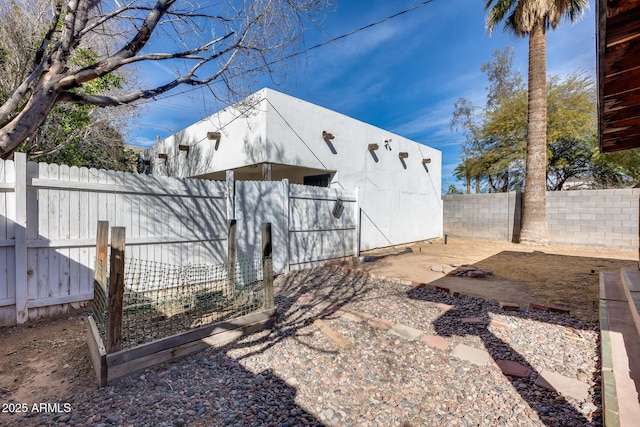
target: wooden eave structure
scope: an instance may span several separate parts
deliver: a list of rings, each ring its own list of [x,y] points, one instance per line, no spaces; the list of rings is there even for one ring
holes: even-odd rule
[[[598,73],[598,118],[600,151],[609,152],[640,147],[640,0],[597,0],[597,51]]]

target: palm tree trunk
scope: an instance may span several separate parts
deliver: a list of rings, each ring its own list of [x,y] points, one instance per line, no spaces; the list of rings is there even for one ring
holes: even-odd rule
[[[543,245],[548,243],[548,234],[546,216],[546,179],[547,157],[547,102],[546,79],[546,37],[543,21],[539,20],[534,26],[529,35],[528,95],[528,123],[525,185],[522,226],[520,236],[520,243],[536,245]]]

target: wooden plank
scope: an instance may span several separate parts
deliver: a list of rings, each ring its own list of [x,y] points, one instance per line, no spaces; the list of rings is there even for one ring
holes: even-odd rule
[[[0,307],[10,306],[15,305],[15,298],[2,298],[4,299],[0,299]]]
[[[261,228],[262,260],[263,285],[264,287],[264,309],[270,309],[274,307],[273,271],[272,234],[272,230],[271,223],[262,223]]]
[[[345,349],[351,347],[351,343],[345,339],[343,335],[329,326],[324,321],[319,319],[314,319],[313,324],[318,328],[341,348]]]
[[[93,293],[86,293],[84,294],[80,294],[64,295],[48,298],[39,298],[35,300],[29,300],[27,304],[28,308],[40,308],[58,305],[86,302],[90,302],[93,298]]]
[[[601,140],[601,147],[603,152],[612,152],[635,148],[639,147],[638,141],[638,137],[632,137],[625,139],[614,139],[610,141]]]
[[[99,387],[107,385],[107,373],[106,354],[106,350],[102,342],[98,329],[92,316],[88,316],[87,337],[87,342],[92,363],[98,384]]]
[[[108,311],[106,344],[107,352],[110,353],[121,350],[122,346],[122,315],[123,305],[124,283],[125,229],[122,227],[112,227],[111,232],[111,247],[109,277]]]
[[[97,226],[95,245],[96,245],[96,262],[99,262],[102,266],[106,268],[107,262],[107,258],[108,236],[109,225],[108,221],[98,221]]]
[[[605,77],[612,77],[621,73],[630,72],[640,67],[640,33],[637,38],[607,49],[606,53],[605,72]]]
[[[236,231],[237,225],[235,219],[231,219],[233,220],[228,220],[227,226],[228,230],[227,241],[227,282],[228,292],[232,292],[235,287],[236,277],[237,249],[237,242]]]
[[[354,256],[358,257],[360,256],[361,240],[361,219],[360,194],[360,188],[356,186],[355,193],[356,200],[355,204],[354,215],[355,229],[353,237],[354,252]]]
[[[7,240],[8,208],[6,201],[8,195],[0,192],[0,301],[8,297],[10,283],[8,275],[13,266],[9,264],[7,259],[9,250],[5,248],[14,246],[16,240]],[[5,176],[5,161],[0,159],[0,186],[9,180]],[[4,305],[15,305],[15,298],[13,298],[14,302],[10,304],[4,304],[0,303],[0,307]],[[6,184],[13,190],[14,184],[10,184]],[[0,314],[0,321],[2,321],[2,317]]]
[[[29,180],[38,175],[38,164],[33,162],[27,162],[27,236],[27,280],[28,298],[29,300],[38,298],[39,294],[39,278],[37,274],[39,258],[39,250],[29,249],[28,244],[30,240],[37,239],[39,235],[38,225],[39,219],[37,192],[38,191],[29,186]],[[30,315],[34,311],[30,310]]]
[[[636,90],[640,87],[640,69],[634,69],[624,73],[619,73],[613,76],[604,76],[604,102],[615,98],[620,94],[626,93],[631,91]]]
[[[623,128],[632,127],[630,128],[640,129],[640,104],[623,110],[618,110],[616,113],[615,118],[613,118],[614,115],[609,115],[605,113],[605,118],[607,125],[604,134],[608,133],[609,129]],[[612,117],[609,121],[606,117]]]
[[[195,243],[208,242],[225,241],[227,236],[213,236],[209,238],[203,238],[200,236],[188,236],[166,235],[168,236],[144,237],[132,238],[127,240],[127,246],[137,246],[171,244]],[[27,248],[72,248],[95,247],[95,239],[86,239],[66,240],[58,239],[54,240],[41,239],[37,240],[27,240]],[[5,242],[7,246],[14,246],[14,241],[0,241],[0,248]]]
[[[284,264],[286,273],[290,271],[291,260],[291,256],[290,241],[291,237],[289,233],[292,227],[291,218],[290,184],[288,179],[282,179],[283,191],[283,206],[284,220],[283,222],[286,228],[287,232],[285,236],[285,257]]]
[[[16,309],[16,320],[17,324],[24,324],[28,319],[28,309],[27,304],[28,300],[27,277],[27,248],[26,244],[27,238],[27,190],[26,181],[27,163],[26,154],[22,153],[15,153],[14,157],[15,169],[15,217],[14,224],[15,230],[15,287]]]
[[[607,19],[607,39],[606,41],[607,47],[627,41],[640,36],[640,8],[637,9],[618,14]]]
[[[39,292],[40,297],[47,297],[59,296],[60,282],[59,283],[60,254],[58,250],[48,249],[48,272],[43,287]],[[56,239],[60,239],[59,225],[60,211],[60,190],[47,190],[48,196],[48,205],[43,215],[47,216],[48,226],[48,238]],[[47,164],[47,173],[49,178],[58,181],[59,179],[59,166],[54,164]],[[42,316],[49,316],[49,311],[44,309],[38,313]]]
[[[71,248],[58,248],[59,255],[58,286],[58,296],[69,295],[72,293],[70,272],[71,266]],[[59,230],[59,238],[64,239],[70,239],[71,225],[71,199],[70,197],[72,192],[60,190],[59,195],[59,214],[58,218]],[[66,165],[59,165],[59,175],[61,183],[68,185],[70,177],[70,167]],[[74,222],[78,222],[78,218],[74,218]]]
[[[217,334],[194,341],[191,341],[172,348],[156,352],[119,364],[109,364],[107,370],[107,383],[110,384],[115,380],[140,370],[168,361],[180,358],[213,346],[219,346],[254,332],[271,327],[273,324],[273,319],[266,319],[238,329],[224,331]],[[110,355],[106,355],[108,360]]]
[[[340,228],[336,228],[314,229],[294,229],[288,231],[291,233],[313,233],[326,232],[347,231],[356,230],[357,228],[356,224],[353,226]]]
[[[612,112],[621,109],[627,108],[631,105],[636,105],[640,104],[640,87],[622,94],[618,94],[617,96],[608,98],[605,102],[603,111],[606,113]]]
[[[61,189],[75,191],[89,191],[114,194],[148,195],[162,197],[168,196],[175,197],[198,198],[214,198],[225,199],[225,192],[221,190],[215,190],[209,187],[207,192],[197,192],[185,183],[178,188],[163,188],[162,186],[150,185],[115,185],[115,182],[111,183],[102,183],[68,182],[66,185],[56,180],[46,180],[39,178],[33,178],[31,185],[41,189]]]
[[[272,179],[272,164],[270,163],[263,163],[262,166],[262,181],[271,181]]]
[[[227,220],[236,219],[235,206],[235,187],[234,172],[229,169],[226,173],[226,185],[225,189],[226,199],[226,210]]]
[[[201,340],[207,337],[219,334],[227,331],[245,328],[257,323],[261,323],[275,318],[276,312],[276,308],[257,312],[233,319],[222,321],[207,325],[169,337],[160,339],[128,349],[109,354],[107,356],[107,364],[109,367],[121,364],[160,352],[165,350],[169,350],[190,342]]]
[[[598,141],[601,151],[605,151],[601,137],[604,128],[603,109],[605,104],[604,97],[605,92],[604,88],[605,72],[606,34],[607,29],[606,25],[607,21],[607,0],[595,0],[596,10],[596,40],[597,90],[597,105],[598,137]]]

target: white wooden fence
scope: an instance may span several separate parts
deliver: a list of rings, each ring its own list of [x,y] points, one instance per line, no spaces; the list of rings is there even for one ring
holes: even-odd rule
[[[15,161],[0,161],[0,326],[25,322],[29,319],[52,316],[82,305],[92,298],[96,227],[99,220],[109,221],[110,226],[126,226],[127,256],[167,264],[205,263],[209,264],[225,262],[227,243],[227,219],[238,218],[238,255],[250,255],[258,249],[261,222],[272,222],[275,272],[281,272],[293,268],[303,268],[327,259],[357,254],[359,237],[357,196],[332,189],[290,185],[286,180],[279,182],[234,182],[231,173],[225,182],[160,177],[28,162],[24,154],[15,154]],[[341,215],[333,215],[337,204],[343,205]]]

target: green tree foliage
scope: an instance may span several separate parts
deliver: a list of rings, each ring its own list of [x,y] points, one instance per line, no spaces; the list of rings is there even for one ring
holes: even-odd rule
[[[5,69],[16,70],[16,78],[9,80],[5,90],[6,99],[0,104],[0,158],[7,158],[22,144],[33,136],[52,112],[63,103],[84,106],[121,108],[143,100],[152,99],[176,89],[200,86],[210,89],[213,97],[230,100],[242,98],[251,83],[265,72],[275,78],[286,72],[285,59],[292,58],[300,45],[305,26],[319,19],[330,4],[328,0],[271,0],[196,2],[169,0],[134,0],[122,2],[89,0],[2,0],[0,4],[0,47],[9,53],[10,62],[5,64]],[[116,93],[102,93],[106,89],[114,87],[118,74],[144,63],[155,63],[165,71]],[[104,130],[113,130],[113,126],[102,126]]]
[[[25,152],[30,160],[43,162],[111,169],[133,171],[137,170],[137,160],[132,150],[125,147],[122,133],[126,126],[126,119],[132,116],[132,109],[115,111],[101,110],[93,106],[67,103],[57,103],[41,126],[19,146],[18,151]],[[26,0],[19,2],[12,0],[3,7],[0,7],[0,18],[3,22],[0,26],[0,67],[4,71],[0,76],[0,104],[6,101],[10,95],[28,75],[32,66],[31,61],[38,56],[38,45],[47,34],[46,22],[41,20],[48,5],[41,0]],[[122,73],[114,73],[100,77],[74,89],[74,93],[97,96],[112,93],[123,88],[126,79]],[[77,68],[94,63],[98,58],[98,54],[94,48],[78,47],[68,61],[71,66]],[[59,22],[52,34],[61,31]]]
[[[446,194],[452,195],[455,194],[462,194],[462,192],[457,188],[455,184],[450,184],[449,186]]]
[[[508,47],[503,51],[496,51],[491,62],[484,64],[481,69],[487,76],[489,83],[486,106],[476,108],[468,100],[462,99],[456,102],[451,125],[452,130],[462,130],[466,137],[461,151],[462,159],[455,171],[457,177],[469,184],[471,178],[481,183],[475,190],[494,192],[523,189],[524,185],[527,124],[527,91],[520,74],[512,69],[513,51]],[[631,150],[625,153],[599,154],[596,135],[597,131],[595,89],[592,79],[580,73],[575,73],[563,78],[551,75],[547,87],[547,158],[546,189],[559,190],[570,188],[605,188],[625,186],[640,182],[640,150]]]

